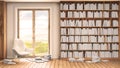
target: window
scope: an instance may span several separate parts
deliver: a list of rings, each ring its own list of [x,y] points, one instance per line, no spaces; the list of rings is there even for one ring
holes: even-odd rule
[[[33,54],[31,55],[34,56],[42,56],[49,53],[49,10],[44,10],[32,9],[30,10],[26,9],[28,10],[23,9],[19,9],[18,12],[18,33],[17,37],[23,40],[26,45],[26,47],[31,48],[35,49],[34,50]]]

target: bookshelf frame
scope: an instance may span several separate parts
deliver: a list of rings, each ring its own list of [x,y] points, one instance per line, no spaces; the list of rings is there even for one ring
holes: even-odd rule
[[[68,52],[72,52],[72,58],[76,58],[77,57],[73,57],[73,52],[83,52],[83,57],[86,59],[90,58],[89,59],[93,58],[92,57],[92,56],[89,58],[90,57],[85,57],[85,52],[89,51],[89,52],[93,53],[91,52],[98,52],[98,56],[102,59],[116,60],[120,59],[120,1],[91,1],[93,2],[89,1],[61,1],[60,4],[60,53],[59,54],[60,58],[69,58],[68,56]],[[114,30],[114,29],[118,29],[118,34],[114,35],[115,34],[98,34],[100,33],[96,34],[82,34],[84,35],[79,34],[75,34],[75,29],[77,28],[81,28],[79,29],[88,28],[89,30],[93,28],[98,30],[96,31],[100,31],[97,29],[110,29],[110,28]],[[106,44],[108,48],[108,45],[110,45],[110,51],[109,49],[103,50],[99,49],[101,50],[78,50],[78,44],[91,44],[93,48],[93,44]],[[76,22],[77,20],[82,21],[82,26],[78,26],[74,25],[74,26],[67,25],[65,26],[61,26],[61,21],[65,21],[63,20],[74,20]],[[101,36],[99,37],[103,36],[104,38],[104,42],[90,42],[89,40],[91,39],[89,38],[90,36],[94,36],[96,37]],[[89,42],[75,42],[75,36],[88,36],[88,41]],[[61,37],[63,36],[67,36],[65,37],[74,36],[74,42],[70,42],[70,41],[65,42],[61,41]],[[93,20],[95,24],[95,26],[83,26],[83,20],[90,21],[88,20]],[[82,18],[80,17],[77,18],[73,17],[74,13],[75,12],[85,12],[85,17]],[[107,39],[109,35],[110,38],[111,36],[113,41],[113,36],[118,36],[117,39],[118,37],[118,42],[112,42],[114,41],[110,42],[106,41],[106,37]],[[85,5],[87,4],[96,4],[96,9],[89,9],[85,10]],[[100,52],[110,52],[111,54],[111,56],[109,57],[100,57]],[[69,47],[70,44],[75,44],[77,45],[77,49],[75,50],[71,50],[69,49],[70,45]],[[102,12],[102,17],[96,18],[98,17],[94,17],[95,12],[99,12],[98,13]],[[78,11],[77,6],[78,2],[79,4],[83,4],[83,10],[79,10]],[[61,48],[62,44],[67,44],[68,48],[67,50],[62,50]],[[103,26],[103,24],[105,20],[109,21],[110,25],[111,26]],[[72,34],[68,34],[69,31],[67,30],[70,28],[74,29],[74,33],[73,31],[74,34],[70,35]],[[112,48],[113,44],[117,44],[118,45],[118,49],[114,50],[112,50]],[[112,56],[112,52],[114,52],[114,51],[118,52],[118,57],[114,57]],[[67,4],[68,6],[68,10],[65,9],[61,9],[62,8],[64,7],[62,6],[61,8],[61,3],[62,5]],[[114,10],[112,6],[112,4],[117,4],[118,8],[119,9]],[[96,20],[100,20],[101,22],[101,26],[96,26]],[[113,20],[119,21],[118,22],[118,26],[113,26]],[[88,17],[88,12],[93,12],[93,17],[91,18]],[[61,56],[61,52],[66,52],[67,57],[63,57]],[[71,10],[69,6],[71,6],[69,5],[73,4],[75,5],[75,9]],[[115,12],[118,14],[118,17],[112,17],[112,13]],[[103,4],[103,9],[99,10],[98,4]],[[64,28],[66,30],[66,34],[61,34],[61,30]],[[109,17],[104,17],[105,13],[104,15],[104,12],[108,12]],[[72,17],[68,17],[68,12],[72,12]],[[61,17],[61,13],[63,12],[65,13],[65,17]],[[105,9],[105,5],[108,4],[109,4],[109,8]]]

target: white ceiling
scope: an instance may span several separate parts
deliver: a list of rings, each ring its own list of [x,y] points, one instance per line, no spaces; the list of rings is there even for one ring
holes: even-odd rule
[[[10,2],[53,2],[66,1],[120,1],[120,0],[5,0],[3,1]]]

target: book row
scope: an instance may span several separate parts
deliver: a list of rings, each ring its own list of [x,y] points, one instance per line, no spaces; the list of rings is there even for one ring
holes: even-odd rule
[[[61,28],[61,35],[118,35],[118,28]]]
[[[107,11],[101,12],[103,11],[94,11],[96,12],[88,11],[70,11],[66,12],[62,11],[60,14],[60,17],[63,18],[103,18],[101,17],[106,18],[118,18],[118,12],[116,11],[109,12]]]
[[[107,3],[102,4],[104,3],[84,3],[80,2],[82,3],[61,3],[60,5],[60,9],[63,10],[118,10],[118,6],[120,6],[116,3],[111,3],[113,4]]]
[[[117,36],[61,36],[61,42],[119,42],[119,37]]]
[[[60,25],[63,26],[82,26],[85,27],[85,26],[89,27],[87,26],[92,27],[96,27],[94,26],[99,27],[103,26],[101,27],[107,27],[114,26],[112,27],[117,26],[118,26],[118,20],[111,20],[113,21],[109,20],[60,20]]]
[[[72,52],[66,52],[62,51],[61,54],[61,58],[74,58],[72,57],[77,58],[90,58],[94,57],[107,58],[118,58],[118,51],[111,51],[113,52],[106,51],[102,51],[98,52],[94,51],[90,52],[91,51],[81,52],[76,52],[78,51]]]
[[[61,50],[69,50],[67,51],[72,50],[119,50],[119,45],[117,44],[61,44]]]

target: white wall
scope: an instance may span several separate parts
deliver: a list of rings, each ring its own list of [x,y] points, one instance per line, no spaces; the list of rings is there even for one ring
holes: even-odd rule
[[[12,53],[13,42],[16,37],[16,30],[17,16],[17,9],[21,8],[25,8],[26,10],[26,8],[33,9],[41,9],[45,8],[46,9],[50,9],[50,54],[51,54],[53,58],[58,58],[59,52],[59,4],[57,3],[14,3],[10,2],[12,3],[7,3],[7,58],[13,58],[13,51]]]

